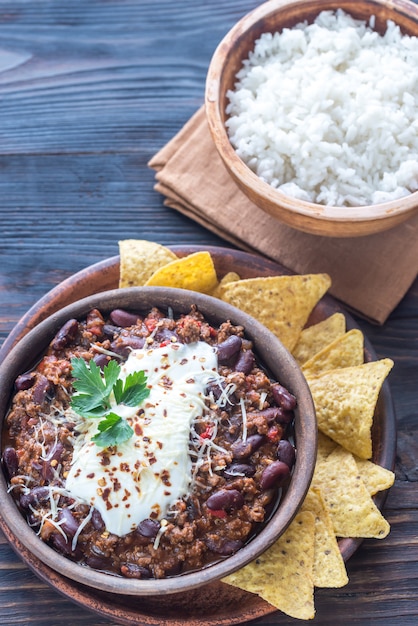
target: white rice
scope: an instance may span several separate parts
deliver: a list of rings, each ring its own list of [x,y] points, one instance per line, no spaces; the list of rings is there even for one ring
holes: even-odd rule
[[[281,33],[264,33],[257,41],[254,49],[238,74],[235,89],[227,94],[229,100],[227,128],[230,140],[237,153],[260,178],[288,195],[311,202],[336,206],[363,206],[400,198],[418,189],[418,38],[402,35],[398,26],[389,21],[384,37],[372,30],[373,20],[366,24],[339,10],[322,12],[313,24],[302,23]]]

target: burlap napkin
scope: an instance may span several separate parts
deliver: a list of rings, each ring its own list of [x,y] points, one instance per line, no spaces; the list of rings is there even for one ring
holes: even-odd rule
[[[383,323],[410,287],[418,273],[418,215],[403,224],[383,233],[357,238],[330,238],[307,234],[290,228],[255,206],[237,187],[228,174],[212,142],[202,106],[176,136],[151,159],[149,165],[157,171],[155,189],[166,196],[165,204],[176,209],[242,249],[259,253],[278,262],[297,273],[327,272],[332,278],[331,294],[356,312],[374,322]]]

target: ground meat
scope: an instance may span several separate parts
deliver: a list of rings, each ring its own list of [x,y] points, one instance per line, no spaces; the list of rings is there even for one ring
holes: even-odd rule
[[[40,538],[68,557],[87,566],[130,578],[157,578],[177,575],[191,569],[197,569],[234,553],[250,539],[276,506],[280,490],[286,487],[288,478],[268,489],[261,489],[262,472],[277,459],[277,443],[292,433],[292,422],[275,400],[272,388],[274,383],[260,365],[255,362],[250,372],[236,371],[235,364],[243,353],[253,348],[244,335],[244,329],[227,321],[215,329],[194,306],[190,313],[175,319],[157,308],[143,314],[117,310],[106,316],[96,309],[90,311],[85,320],[69,320],[57,334],[34,371],[21,375],[16,382],[16,390],[6,422],[7,436],[2,462],[13,495],[21,511]],[[80,425],[68,409],[73,391],[71,358],[80,357],[87,361],[93,359],[102,369],[113,357],[122,362],[134,349],[151,349],[172,342],[189,343],[204,341],[217,348],[234,335],[240,338],[218,369],[223,381],[221,386],[209,383],[206,392],[206,411],[194,425],[197,452],[206,445],[208,452],[198,461],[194,460],[193,477],[189,493],[175,503],[164,519],[151,518],[139,521],[137,530],[120,537],[108,531],[98,510],[74,497],[65,488],[73,457],[74,445]],[[106,450],[102,451],[102,463],[106,463]]]

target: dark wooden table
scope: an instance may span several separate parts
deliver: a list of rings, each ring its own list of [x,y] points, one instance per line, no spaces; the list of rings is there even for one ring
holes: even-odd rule
[[[203,102],[205,75],[214,47],[237,19],[260,3],[252,0],[97,0],[0,0],[0,341],[34,302],[65,278],[84,267],[118,253],[118,239],[136,237],[168,244],[226,245],[220,239],[174,211],[163,206],[163,198],[153,190],[154,173],[146,165],[151,156],[170,139]],[[384,510],[393,530],[385,541],[366,541],[348,563],[349,585],[343,589],[316,591],[317,624],[339,626],[418,625],[418,443],[418,280],[382,328],[358,320],[380,356],[389,356],[396,362],[390,381],[397,415],[398,433],[396,480]],[[41,626],[106,625],[112,622],[76,605],[39,580],[18,558],[0,534],[0,624]],[[260,624],[292,624],[296,621],[275,613],[256,622]]]

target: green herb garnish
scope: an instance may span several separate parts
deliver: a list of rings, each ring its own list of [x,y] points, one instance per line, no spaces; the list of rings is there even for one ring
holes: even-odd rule
[[[140,371],[129,374],[124,382],[119,377],[121,369],[117,362],[111,360],[104,368],[102,373],[96,363],[92,360],[87,364],[84,359],[74,357],[71,361],[74,376],[73,387],[78,393],[71,399],[71,407],[78,414],[85,418],[96,418],[101,419],[98,425],[99,432],[92,439],[98,446],[107,447],[117,445],[129,439],[133,434],[133,430],[125,420],[111,410],[111,395],[113,394],[116,404],[122,404],[132,407],[138,406],[149,395],[150,391],[146,384],[147,380],[145,373]]]

